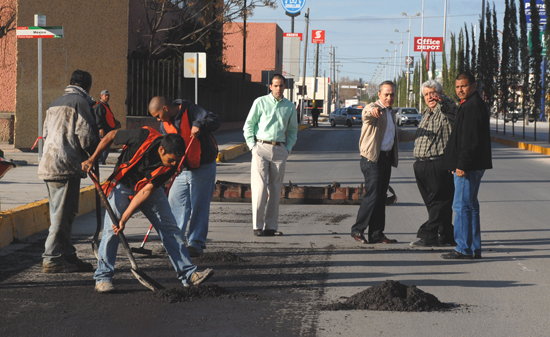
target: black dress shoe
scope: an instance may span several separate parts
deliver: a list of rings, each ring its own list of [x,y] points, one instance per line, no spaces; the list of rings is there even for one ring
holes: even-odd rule
[[[275,230],[263,230],[263,232],[262,236],[282,236],[283,234],[282,232]]]
[[[474,255],[471,255],[463,254],[455,250],[450,251],[452,252],[442,254],[441,257],[444,259],[474,259]]]
[[[397,243],[398,241],[394,239],[390,239],[385,236],[378,240],[374,240],[369,243],[375,244],[376,243],[381,243],[390,244]]]
[[[352,233],[351,235],[355,240],[365,244],[367,243],[367,240],[362,233],[356,232],[358,233]]]
[[[263,230],[259,229],[254,229],[254,235],[257,236],[263,236]]]

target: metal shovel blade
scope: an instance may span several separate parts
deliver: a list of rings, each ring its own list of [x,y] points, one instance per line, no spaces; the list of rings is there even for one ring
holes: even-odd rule
[[[155,280],[140,270],[136,270],[132,268],[131,271],[140,283],[154,292],[165,289],[165,287],[163,286]]]

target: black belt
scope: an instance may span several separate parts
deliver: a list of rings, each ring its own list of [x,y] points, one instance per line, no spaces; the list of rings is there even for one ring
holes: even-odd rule
[[[392,150],[388,151],[380,151],[380,157],[384,156],[389,157],[391,154],[392,156]]]
[[[280,146],[286,144],[283,142],[270,141],[260,140],[256,140],[259,142],[265,144],[269,144],[275,146]]]
[[[430,157],[415,158],[418,160],[421,161],[432,161],[441,160],[443,159],[443,155],[440,156]]]

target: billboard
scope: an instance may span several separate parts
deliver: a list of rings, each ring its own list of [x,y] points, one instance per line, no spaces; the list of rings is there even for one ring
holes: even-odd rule
[[[414,51],[417,52],[442,52],[443,50],[443,38],[441,37],[424,37],[423,39],[420,37],[415,37],[414,40]]]

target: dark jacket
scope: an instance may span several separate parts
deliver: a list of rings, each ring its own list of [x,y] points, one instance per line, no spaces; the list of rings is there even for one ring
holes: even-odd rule
[[[459,107],[450,137],[444,152],[443,168],[449,170],[456,170],[457,168],[464,171],[471,170],[483,170],[492,168],[491,142],[490,137],[489,112],[487,107],[477,92],[476,92],[464,102]]]
[[[173,103],[175,105],[181,105],[180,111],[171,123],[179,130],[183,113],[186,109],[190,127],[196,126],[201,130],[198,138],[201,144],[201,156],[200,163],[201,165],[213,163],[217,159],[218,149],[215,139],[210,133],[219,129],[221,122],[219,116],[211,112],[207,111],[201,107],[194,104],[187,100],[176,99]],[[160,128],[162,134],[167,134],[162,122]]]

